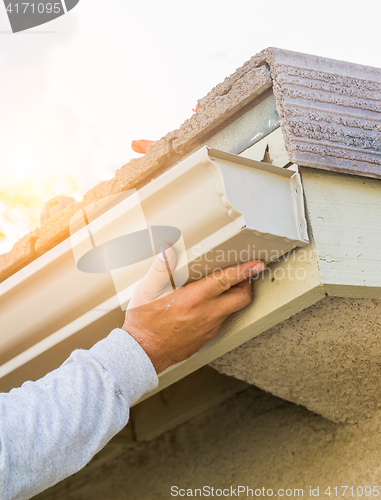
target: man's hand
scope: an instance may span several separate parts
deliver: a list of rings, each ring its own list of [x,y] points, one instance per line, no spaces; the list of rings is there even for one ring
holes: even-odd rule
[[[251,285],[248,278],[264,270],[266,266],[262,261],[252,261],[214,273],[198,281],[173,291],[169,279],[167,265],[173,270],[176,265],[177,258],[173,248],[167,248],[165,260],[162,255],[157,256],[153,265],[147,275],[140,282],[130,302],[123,327],[141,346],[150,358],[158,374],[172,365],[188,358],[209,341],[214,338],[222,324],[231,314],[247,306],[251,301]]]

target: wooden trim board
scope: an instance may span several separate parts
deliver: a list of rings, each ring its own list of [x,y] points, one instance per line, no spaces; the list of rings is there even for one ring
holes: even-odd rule
[[[381,298],[381,180],[374,179],[306,168],[301,168],[302,179],[307,205],[307,213],[318,256],[319,267],[325,291],[329,295],[340,297],[365,298]]]
[[[215,339],[210,342],[189,359],[168,369],[159,376],[159,386],[153,391],[143,396],[141,402],[151,396],[231,350],[320,300],[325,297],[325,293],[319,270],[316,250],[313,242],[306,247],[295,249],[278,261],[270,265],[268,270],[261,274],[253,283],[254,299],[250,305],[243,310],[231,316],[223,325]]]
[[[200,369],[148,399],[142,402],[131,409],[131,415],[136,441],[147,441],[155,438],[167,431],[183,423],[220,403],[235,394],[248,388],[249,384],[234,378],[220,374],[211,367],[205,366]]]

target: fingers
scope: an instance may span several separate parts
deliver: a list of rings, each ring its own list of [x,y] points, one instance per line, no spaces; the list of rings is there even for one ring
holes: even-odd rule
[[[244,264],[237,265],[218,272],[213,273],[197,282],[190,284],[188,289],[193,291],[199,301],[219,298],[223,295],[226,296],[221,303],[221,308],[226,307],[226,316],[239,310],[247,305],[250,301],[249,291],[250,287],[249,283],[243,283],[248,277],[253,276],[264,270],[266,266],[264,262],[260,261],[251,261]],[[172,275],[177,263],[177,257],[176,253],[172,247],[168,246],[155,259],[153,264],[146,275],[140,282],[137,287],[129,304],[128,309],[146,304],[164,296],[174,291]]]
[[[257,274],[264,270],[266,267],[265,263],[261,261],[250,261],[250,262],[227,268],[217,273],[213,273],[199,281],[197,284],[199,288],[197,291],[203,299],[211,299],[217,297],[231,289],[232,287],[245,280],[249,277]]]
[[[214,302],[214,308],[216,313],[223,317],[226,316],[226,317],[240,310],[249,305],[252,299],[252,287],[250,282],[247,278],[246,280],[236,285],[230,289],[226,292],[216,298]]]
[[[133,140],[131,144],[132,149],[136,152],[141,154],[145,154],[148,148],[155,143],[155,141],[147,140]]]
[[[173,291],[171,277],[177,263],[177,256],[175,250],[167,244],[165,249],[162,246],[161,253],[157,255],[151,267],[143,279],[139,283],[135,290],[128,307],[129,309],[143,305],[153,301]]]
[[[166,286],[170,280],[170,275],[174,270],[176,266],[177,262],[177,256],[175,251],[170,245],[166,245],[161,248],[161,252],[157,255],[151,267],[146,275],[144,279],[150,285],[153,290],[159,290]]]

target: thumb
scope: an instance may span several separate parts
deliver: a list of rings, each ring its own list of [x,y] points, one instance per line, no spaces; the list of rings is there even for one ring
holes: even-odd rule
[[[160,249],[160,253],[156,257],[151,267],[143,279],[139,283],[135,290],[128,306],[128,309],[146,304],[164,296],[172,292],[174,289],[172,285],[173,282],[172,275],[177,263],[177,256],[175,251],[170,245],[165,245]]]
[[[169,245],[163,245],[160,249],[160,253],[158,253],[151,267],[143,280],[147,282],[153,291],[158,292],[169,284],[171,284],[171,277],[177,263],[177,255],[173,248]]]
[[[131,144],[132,149],[136,152],[142,154],[146,154],[148,148],[154,144],[155,144],[155,141],[147,140],[133,140]]]

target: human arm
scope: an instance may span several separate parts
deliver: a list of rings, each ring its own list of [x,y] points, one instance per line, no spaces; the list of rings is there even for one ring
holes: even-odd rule
[[[9,394],[0,394],[0,496],[1,500],[30,498],[83,468],[104,445],[128,423],[129,408],[146,392],[155,388],[157,384],[157,375],[148,357],[135,340],[120,329],[116,329],[105,339],[99,342],[90,351],[76,350],[63,365],[36,382],[26,382],[21,388],[13,389]]]
[[[149,273],[140,283],[131,301],[123,328],[114,330],[111,334],[88,351],[78,350],[59,368],[37,382],[29,382],[7,394],[0,394],[0,499],[29,498],[82,468],[109,440],[127,424],[130,407],[146,392],[156,388],[158,373],[193,354],[215,335],[227,316],[247,305],[251,299],[251,286],[246,278],[256,272],[249,270],[256,264],[261,271],[263,264],[249,263],[227,270],[174,291],[166,289],[168,277],[164,263],[158,258]],[[175,266],[175,254],[168,248],[167,259]]]

